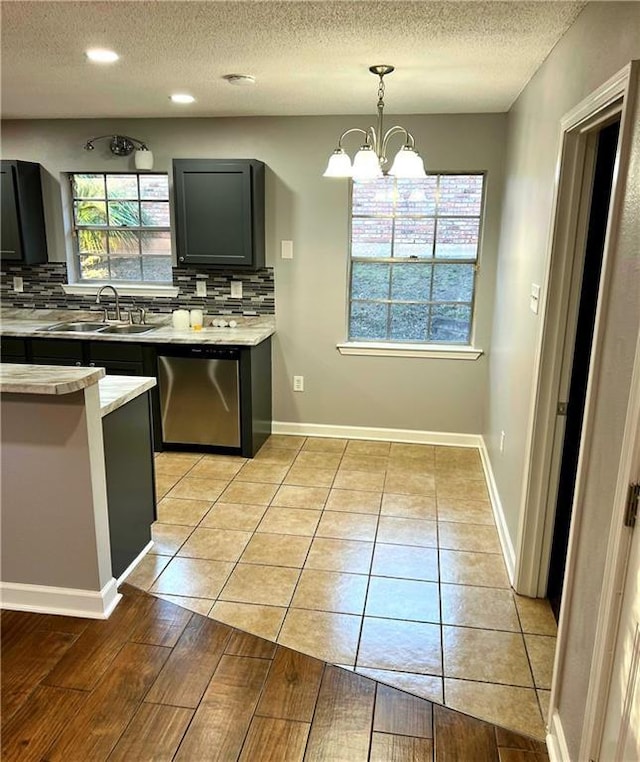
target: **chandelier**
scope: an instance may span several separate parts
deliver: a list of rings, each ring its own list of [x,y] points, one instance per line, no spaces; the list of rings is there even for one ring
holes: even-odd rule
[[[379,77],[377,111],[377,127],[370,126],[366,130],[359,128],[351,128],[341,134],[336,148],[329,159],[323,177],[351,177],[355,179],[373,179],[383,176],[384,166],[388,161],[386,153],[389,139],[397,135],[403,135],[404,142],[396,154],[389,170],[385,174],[402,178],[413,178],[426,177],[423,161],[416,149],[413,135],[401,126],[396,125],[383,132],[384,95],[385,91],[384,76],[394,71],[394,67],[389,65],[376,65],[368,68],[370,72]],[[353,162],[343,148],[342,143],[345,137],[353,133],[358,133],[364,136],[365,140],[355,155]]]

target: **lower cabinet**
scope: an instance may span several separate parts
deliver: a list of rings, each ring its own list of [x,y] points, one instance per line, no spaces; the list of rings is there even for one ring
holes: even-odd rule
[[[214,436],[208,444],[205,437],[191,441],[173,442],[164,436],[162,422],[167,413],[166,402],[161,402],[159,385],[150,391],[152,416],[153,440],[155,450],[189,450],[225,453],[253,457],[271,433],[272,418],[271,343],[269,338],[254,347],[225,345],[210,349],[230,353],[237,359],[238,373],[236,398],[239,418],[240,444],[233,447],[214,444]],[[207,345],[164,345],[109,341],[73,340],[54,338],[22,338],[7,337],[2,340],[2,361],[54,365],[104,367],[107,374],[159,377],[158,358],[167,358],[205,355]],[[204,420],[203,429],[214,429],[214,421],[208,422]]]
[[[105,416],[103,420],[103,432],[107,495],[109,510],[109,524],[112,570],[113,576],[117,579],[137,557],[151,540],[151,525],[156,519],[156,509],[154,479],[153,448],[151,433],[151,410],[149,393],[145,393]]]

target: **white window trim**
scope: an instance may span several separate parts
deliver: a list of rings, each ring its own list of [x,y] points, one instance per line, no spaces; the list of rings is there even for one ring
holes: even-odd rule
[[[351,355],[385,357],[416,357],[436,359],[465,360],[476,360],[485,353],[481,349],[465,345],[444,345],[406,344],[379,342],[344,342],[337,344],[338,351],[343,355]]]
[[[166,284],[153,285],[147,282],[138,284],[130,283],[120,283],[117,281],[101,281],[88,283],[84,282],[61,284],[63,289],[66,294],[87,296],[96,295],[99,289],[106,285],[115,287],[120,295],[125,296],[168,297],[176,297],[179,292],[179,287]]]

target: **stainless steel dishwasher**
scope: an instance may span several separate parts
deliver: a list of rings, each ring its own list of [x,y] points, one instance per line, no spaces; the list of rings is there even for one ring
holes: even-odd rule
[[[189,347],[158,356],[158,374],[163,442],[169,444],[215,445],[233,447],[240,447],[239,349],[212,347]]]

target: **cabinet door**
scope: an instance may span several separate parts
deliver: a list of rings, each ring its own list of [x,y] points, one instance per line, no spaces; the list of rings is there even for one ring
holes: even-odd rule
[[[143,367],[141,363],[112,360],[99,360],[92,360],[88,363],[90,367],[100,367],[104,368],[107,375],[115,375],[138,376],[144,375],[143,371]]]
[[[3,260],[20,260],[22,256],[22,244],[20,234],[20,227],[15,169],[9,162],[3,162],[1,169],[1,206],[0,239],[1,256]]]
[[[254,172],[258,172],[262,190],[264,181],[263,166],[260,162],[211,160],[174,160],[174,177],[177,249],[179,265],[211,265],[252,268],[261,267],[264,261],[263,205],[260,201],[260,189],[254,182]]]

